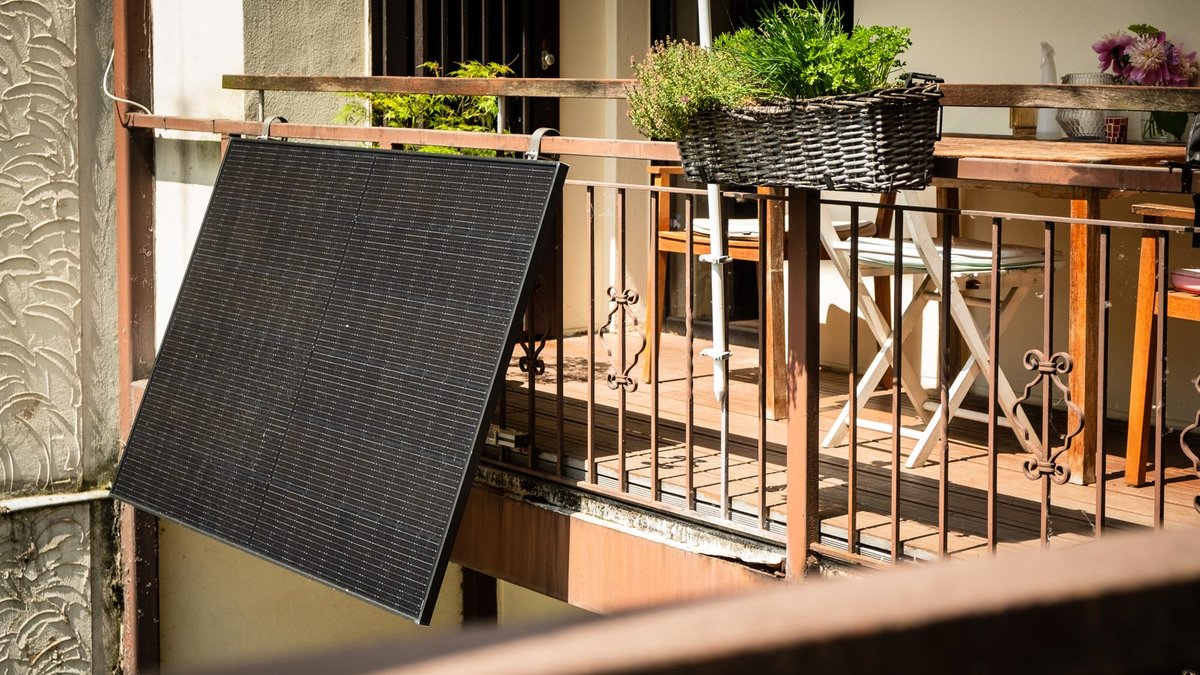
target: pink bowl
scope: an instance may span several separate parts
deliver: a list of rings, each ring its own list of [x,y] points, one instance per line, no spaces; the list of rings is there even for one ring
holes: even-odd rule
[[[1174,289],[1196,294],[1200,294],[1200,269],[1192,268],[1179,268],[1171,271],[1170,278],[1171,285]]]

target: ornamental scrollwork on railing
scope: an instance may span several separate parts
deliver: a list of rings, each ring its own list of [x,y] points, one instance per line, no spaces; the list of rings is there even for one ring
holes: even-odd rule
[[[1036,439],[1037,443],[1030,443],[1035,434],[1029,427],[1023,433],[1026,446],[1034,456],[1023,460],[1023,470],[1026,476],[1033,481],[1047,476],[1057,484],[1064,484],[1070,477],[1070,469],[1067,464],[1058,462],[1059,457],[1070,448],[1075,438],[1082,433],[1084,425],[1082,408],[1073,401],[1069,387],[1062,380],[1073,368],[1073,360],[1067,352],[1057,352],[1048,357],[1040,350],[1031,349],[1022,357],[1026,370],[1036,372],[1036,376],[1025,386],[1021,396],[1014,403],[1014,411],[1029,399],[1034,388],[1048,377],[1050,383],[1061,392],[1071,417],[1075,419],[1075,425],[1068,432],[1060,446],[1051,447],[1047,439]],[[1044,406],[1050,405],[1050,401],[1043,401]]]
[[[1192,470],[1200,478],[1200,456],[1188,443],[1186,439],[1188,434],[1200,427],[1200,410],[1198,410],[1194,419],[1193,423],[1188,426],[1181,431],[1179,441],[1181,449],[1192,464]],[[1199,394],[1200,392],[1200,375],[1191,382]],[[1200,511],[1200,495],[1194,499],[1194,506],[1199,513]]]
[[[518,366],[521,372],[528,373],[532,367],[536,376],[544,375],[545,369],[545,364],[541,356],[546,344],[546,336],[550,329],[550,322],[543,297],[543,292],[546,285],[544,277],[540,275],[535,278],[533,290],[529,303],[532,309],[531,324],[525,332],[525,336],[520,343],[524,355],[519,358]],[[539,320],[546,330],[538,332]]]
[[[599,329],[599,335],[608,355],[609,367],[606,377],[607,385],[614,390],[622,388],[631,393],[637,390],[638,380],[632,373],[647,345],[646,337],[640,328],[640,323],[632,309],[639,301],[640,297],[636,289],[628,288],[619,291],[614,287],[609,287],[606,291],[613,306],[608,314],[606,323]],[[640,343],[632,353],[628,363],[616,363],[616,357],[620,357],[619,346],[610,345],[609,336],[617,332],[618,312],[623,312],[628,325],[632,327]],[[617,340],[626,340],[626,335],[617,335]]]

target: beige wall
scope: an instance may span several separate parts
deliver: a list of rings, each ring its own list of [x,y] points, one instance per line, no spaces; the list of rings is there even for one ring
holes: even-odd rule
[[[244,38],[244,72],[250,74],[335,75],[369,75],[369,38],[366,10],[368,3],[363,0],[245,0],[242,4]],[[271,92],[266,94],[266,115],[282,115],[293,122],[330,123],[346,99],[334,94]],[[246,110],[249,118],[254,119],[258,112],[256,96],[250,92],[246,96]]]
[[[947,0],[856,0],[855,19],[862,24],[901,24],[912,28],[913,46],[907,57],[908,67],[914,71],[936,73],[950,82],[1001,83],[1040,81],[1040,43],[1047,40],[1056,50],[1057,74],[1097,71],[1097,61],[1090,45],[1104,35],[1137,23],[1152,23],[1192,49],[1200,49],[1200,14],[1195,3],[1185,0],[1153,0],[1146,2],[1123,2],[1119,0],[1060,0],[1052,3],[1035,0],[1010,0],[1003,2]],[[946,131],[1008,133],[1006,110],[973,109],[949,112],[946,121]]]
[[[171,672],[231,663],[246,662],[350,646],[401,640],[414,640],[434,632],[457,629],[461,624],[461,570],[454,564],[448,569],[431,626],[422,628],[408,620],[183,527],[165,523],[160,528],[160,603],[163,670]]]
[[[588,616],[593,613],[559,600],[504,581],[497,581],[497,608],[499,625],[530,623],[560,618],[565,619]]]
[[[649,44],[649,0],[598,0],[594,2],[561,2],[560,73],[562,78],[626,78],[631,76],[631,58],[643,56]],[[584,188],[568,186],[564,192],[566,285],[564,290],[565,322],[568,330],[587,329],[587,236]],[[560,132],[568,136],[641,139],[629,121],[625,101],[566,99],[561,103]],[[606,301],[605,289],[617,279],[615,266],[616,236],[614,225],[616,202],[614,190],[596,190],[597,321],[602,322]],[[647,193],[630,192],[626,206],[627,221],[626,278],[635,288],[645,289],[647,234],[649,203]],[[646,184],[646,162],[576,157],[565,157],[571,168],[568,178]],[[637,308],[639,321],[645,311]]]

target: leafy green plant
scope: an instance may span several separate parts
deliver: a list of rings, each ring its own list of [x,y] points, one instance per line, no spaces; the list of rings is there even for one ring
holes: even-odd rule
[[[433,94],[354,93],[345,95],[352,100],[344,105],[335,117],[336,122],[346,124],[479,132],[495,132],[498,113],[498,100],[490,96],[465,96]],[[441,65],[435,62],[428,62],[421,65],[436,76],[475,78],[503,77],[513,75],[512,69],[504,64],[468,61],[457,64],[457,68],[443,75]],[[405,149],[439,153],[452,153],[494,156],[494,151],[481,149],[438,146],[405,146]]]
[[[634,82],[628,93],[629,115],[635,127],[647,137],[663,140],[677,140],[683,137],[689,120],[698,112],[720,106],[737,107],[750,103],[759,92],[748,72],[730,52],[707,50],[689,42],[669,39],[654,44],[642,62],[633,64]]]
[[[905,65],[898,57],[911,46],[910,29],[890,26],[857,26],[848,34],[842,29],[842,14],[834,5],[788,3],[760,14],[757,30],[743,29],[717,40],[716,49],[732,54],[772,94],[788,98],[805,98],[858,93],[889,86],[891,74]]]

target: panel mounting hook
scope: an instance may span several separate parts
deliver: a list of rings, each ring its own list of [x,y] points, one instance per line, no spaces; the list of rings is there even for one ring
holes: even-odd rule
[[[281,116],[272,116],[263,121],[262,133],[260,139],[270,139],[270,130],[273,123],[277,121],[284,124],[289,123],[287,119]]]
[[[540,152],[540,145],[543,138],[548,135],[553,136],[559,136],[560,134],[556,129],[545,127],[540,127],[531,135],[529,148],[523,155],[526,160],[536,160],[541,159]],[[547,155],[547,159],[557,159],[557,155]]]

